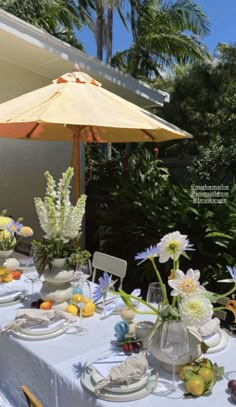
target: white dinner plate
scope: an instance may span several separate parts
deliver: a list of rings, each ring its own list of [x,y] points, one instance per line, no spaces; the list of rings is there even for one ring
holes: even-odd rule
[[[18,298],[22,293],[22,291],[13,291],[15,292],[10,292],[0,293],[0,303],[9,302],[14,300]]]
[[[139,390],[127,393],[114,393],[105,389],[107,388],[102,389],[99,395],[95,396],[94,389],[96,384],[93,379],[92,375],[93,367],[89,365],[84,371],[81,377],[81,382],[82,386],[96,397],[100,399],[109,401],[118,402],[125,402],[137,400],[145,397],[152,393],[155,389],[157,385],[158,381],[158,375],[153,372],[150,377],[146,385],[139,389]]]
[[[150,370],[149,372],[148,370],[141,378],[134,381],[130,384],[129,385],[125,384],[122,384],[110,383],[104,388],[108,391],[114,393],[122,393],[122,394],[136,391],[140,389],[146,385],[151,374]],[[91,375],[93,380],[94,380],[94,383],[98,384],[100,381],[104,379],[97,370],[95,367],[92,371]]]
[[[56,321],[51,321],[47,326],[45,323],[40,325],[40,324],[29,327],[30,326],[24,326],[26,327],[21,326],[19,329],[21,332],[26,334],[27,335],[35,336],[42,335],[46,335],[50,333],[56,332],[58,330],[63,327],[66,321],[65,319],[61,319]]]
[[[23,301],[24,300],[24,296],[22,295],[21,294],[18,298],[12,301],[6,302],[0,302],[0,308],[2,307],[6,307],[13,306]]]
[[[215,333],[207,337],[203,337],[203,340],[209,347],[206,354],[218,352],[222,350],[227,346],[229,338],[228,334],[223,329],[219,328],[217,328]]]
[[[69,321],[65,321],[67,322],[64,322],[62,327],[57,330],[53,332],[42,335],[43,334],[37,335],[31,335],[24,333],[18,328],[13,328],[12,331],[13,334],[20,339],[29,340],[41,340],[50,339],[61,335],[66,331],[68,324],[69,326]]]

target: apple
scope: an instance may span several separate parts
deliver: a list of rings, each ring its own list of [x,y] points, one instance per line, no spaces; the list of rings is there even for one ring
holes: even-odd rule
[[[132,353],[134,348],[133,349],[133,344],[131,343],[126,343],[122,345],[122,348],[124,352],[125,353],[127,354]]]

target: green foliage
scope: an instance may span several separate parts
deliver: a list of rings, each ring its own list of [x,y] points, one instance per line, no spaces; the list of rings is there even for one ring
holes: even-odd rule
[[[130,157],[126,167],[121,172],[113,189],[109,186],[106,195],[103,188],[103,198],[100,208],[100,216],[96,216],[100,239],[103,243],[102,251],[128,260],[128,271],[125,283],[128,290],[140,286],[145,289],[149,282],[155,279],[151,265],[148,261],[138,267],[134,259],[134,255],[150,245],[158,243],[164,234],[177,230],[184,234],[188,235],[189,239],[194,245],[196,251],[191,252],[191,261],[186,258],[182,259],[181,267],[184,271],[189,268],[200,269],[202,281],[208,281],[210,290],[218,292],[225,287],[221,284],[216,284],[217,280],[226,276],[226,264],[234,265],[236,246],[236,202],[235,187],[230,192],[226,204],[217,205],[205,204],[193,204],[190,189],[175,185],[170,182],[168,171],[159,160],[154,160],[151,154],[145,150],[141,150]],[[160,270],[164,282],[167,282],[171,267],[169,263],[160,265]],[[101,178],[101,183],[105,186]]]
[[[54,258],[67,258],[66,266],[75,267],[77,263],[83,264],[91,255],[88,251],[81,251],[79,238],[75,239],[68,244],[62,241],[43,239],[39,241],[34,240],[32,243],[32,246],[35,252],[34,259],[38,271],[40,275],[44,272],[47,265],[51,268],[51,263]],[[58,248],[60,245],[60,252],[58,252]]]
[[[199,37],[209,33],[209,20],[197,3],[189,0],[164,1],[150,0],[143,0],[138,2],[131,0],[131,14],[130,18],[133,38],[133,42],[130,49],[117,53],[112,60],[112,65],[117,67],[123,71],[131,73],[134,77],[139,78],[153,79],[153,77],[160,76],[163,68],[172,66],[176,62],[186,63],[190,61],[203,61],[206,57],[210,57]]]
[[[80,49],[84,49],[82,45],[75,35],[74,28],[81,29],[82,25],[82,21],[88,19],[85,10],[81,10],[81,7],[78,9],[73,1],[59,0],[21,0],[20,2],[16,0],[0,0],[0,8],[40,28],[42,28],[54,36],[64,41],[68,42],[72,45]]]
[[[183,71],[173,79],[173,85],[171,94],[170,103],[165,105],[163,109],[160,113],[165,119],[188,131],[194,135],[194,139],[180,144],[175,143],[174,153],[182,156],[187,154],[195,157],[189,169],[192,181],[197,184],[206,184],[217,185],[223,183],[233,186],[236,173],[236,139],[235,135],[236,121],[236,68],[236,45],[232,46],[220,44],[217,49],[217,59],[211,64],[205,64],[190,66],[187,70]]]

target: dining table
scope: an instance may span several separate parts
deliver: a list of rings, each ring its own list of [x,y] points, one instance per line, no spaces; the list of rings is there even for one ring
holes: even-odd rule
[[[206,355],[212,362],[224,367],[224,376],[218,380],[210,393],[196,398],[183,398],[183,383],[177,376],[177,385],[181,392],[181,396],[177,398],[172,394],[161,396],[154,387],[152,393],[140,399],[131,401],[109,401],[98,398],[92,393],[86,390],[81,383],[81,377],[86,367],[93,363],[105,360],[113,355],[122,353],[122,348],[117,348],[114,326],[121,318],[119,314],[114,314],[104,317],[99,313],[95,312],[93,316],[83,319],[83,326],[87,328],[87,334],[81,336],[66,330],[58,336],[39,339],[21,337],[11,332],[0,334],[0,392],[9,401],[9,406],[18,407],[24,407],[28,405],[21,390],[21,385],[27,385],[31,391],[40,401],[44,407],[125,407],[155,407],[159,405],[163,407],[188,407],[205,405],[212,407],[230,406],[232,402],[227,387],[228,380],[236,369],[236,339],[230,336],[226,347],[220,351]],[[21,290],[24,294],[24,299],[12,305],[5,306],[0,303],[0,330],[15,318],[17,309],[29,308],[32,301],[40,298],[41,279],[34,283],[33,292],[29,277],[37,272],[32,268],[29,270],[23,269],[21,279],[11,283],[15,290]],[[154,359],[155,368],[158,373],[159,377],[171,382],[171,374],[163,370],[158,361]],[[140,314],[135,316],[135,322],[146,320],[149,316]],[[0,403],[0,407],[6,407],[5,405]],[[75,324],[79,325],[79,318]]]

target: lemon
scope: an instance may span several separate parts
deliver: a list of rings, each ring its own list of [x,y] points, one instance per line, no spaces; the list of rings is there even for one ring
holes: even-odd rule
[[[67,306],[65,310],[65,312],[67,312],[77,316],[78,314],[78,310],[76,306],[72,304],[71,304]]]
[[[89,301],[84,307],[82,310],[82,314],[84,317],[88,317],[93,315],[96,308],[96,305],[91,301]]]
[[[75,293],[72,297],[72,302],[78,303],[76,302],[82,302],[84,300],[84,296],[82,294],[78,293],[76,295]]]
[[[0,267],[0,276],[4,275],[6,273],[7,269],[4,267]]]

